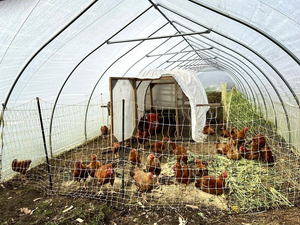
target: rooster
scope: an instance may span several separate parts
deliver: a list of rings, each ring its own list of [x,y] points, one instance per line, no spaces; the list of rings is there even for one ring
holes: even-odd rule
[[[237,149],[239,149],[241,145],[245,143],[246,139],[246,134],[249,129],[248,127],[244,127],[242,130],[238,131],[237,132]]]
[[[26,179],[26,173],[29,168],[30,164],[31,164],[32,160],[29,160],[19,161],[16,159],[15,158],[12,162],[12,170],[16,172],[19,172],[20,174],[20,179],[23,181],[27,180]]]

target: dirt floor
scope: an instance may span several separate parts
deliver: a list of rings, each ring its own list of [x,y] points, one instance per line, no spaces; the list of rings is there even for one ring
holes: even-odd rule
[[[127,172],[130,170],[131,165],[125,162],[125,200],[122,206],[121,179],[121,173],[118,169],[114,189],[117,193],[109,194],[110,187],[108,183],[102,189],[106,194],[102,196],[97,195],[100,187],[94,186],[92,181],[87,182],[88,189],[77,188],[77,184],[73,180],[71,170],[76,159],[88,163],[90,155],[95,153],[101,156],[102,162],[115,161],[120,165],[120,160],[115,158],[109,151],[109,140],[99,137],[91,142],[65,153],[50,161],[53,186],[53,194],[49,188],[49,179],[46,165],[41,165],[28,171],[26,183],[21,182],[17,176],[13,179],[0,185],[0,224],[103,224],[224,224],[300,224],[300,215],[298,207],[281,207],[265,211],[246,213],[234,213],[228,206],[228,199],[229,193],[217,197],[198,190],[191,184],[188,188],[188,196],[182,194],[170,168],[174,163],[174,158],[170,149],[166,149],[166,155],[161,157],[162,173],[159,180],[161,184],[155,186],[151,193],[147,193],[148,203],[143,203],[141,197]],[[213,157],[216,155],[215,146],[216,137],[208,136],[205,145],[188,142],[181,143],[190,151],[205,156]],[[143,163],[149,152],[140,151]],[[130,148],[136,147],[136,143],[127,143]],[[129,156],[127,150],[125,160]]]
[[[275,224],[300,224],[300,212],[297,206],[289,208],[274,209],[257,213],[239,214],[230,214],[226,212],[217,210],[208,211],[192,208],[188,206],[173,209],[169,207],[163,208],[142,209],[139,205],[130,208],[126,207],[122,210],[121,208],[108,205],[106,201],[82,197],[60,196],[48,196],[43,193],[29,187],[16,180],[2,184],[0,188],[0,224],[80,224],[80,220],[84,224]]]
[[[118,158],[110,152],[110,138],[99,137],[60,155],[50,160],[50,169],[46,164],[30,169],[27,173],[27,183],[20,181],[17,173],[14,178],[0,185],[0,224],[112,224],[248,224],[300,224],[300,212],[297,205],[293,207],[283,206],[283,199],[274,199],[273,207],[269,198],[255,200],[256,188],[251,195],[257,205],[250,209],[246,209],[241,206],[237,207],[236,202],[237,195],[235,191],[228,188],[223,195],[219,196],[210,195],[196,188],[194,184],[189,185],[185,194],[181,190],[175,178],[172,168],[176,161],[169,144],[160,159],[162,171],[159,177],[159,185],[155,185],[152,191],[146,194],[148,202],[144,203],[129,173],[132,166],[127,160],[129,152],[132,148],[137,148],[141,156],[143,170],[145,166],[146,158],[150,152],[149,145],[165,136],[175,140],[174,127],[167,127],[152,137],[146,144],[144,150],[138,147],[134,138],[126,142],[125,146],[124,169],[122,169],[122,153]],[[178,144],[184,145],[188,152],[188,166],[195,168],[194,159],[200,157],[206,161],[211,168],[208,174],[218,176],[226,167],[231,183],[239,178],[235,177],[238,168],[235,162],[231,162],[224,156],[218,155],[216,151],[216,141],[224,141],[219,135],[219,127],[215,126],[218,135],[206,136],[202,143],[196,143],[187,137],[181,136],[182,140]],[[87,190],[80,188],[73,180],[72,169],[75,162],[79,160],[86,164],[90,162],[91,154],[97,154],[98,158],[103,163],[113,162],[117,164],[115,182],[113,187],[114,193],[110,195],[111,185],[107,184],[101,187],[94,184],[90,177],[87,181]],[[259,165],[259,173],[261,177],[266,173],[273,174],[278,178],[279,163],[273,167],[269,167],[260,162],[252,163],[249,167],[251,171]],[[292,190],[284,196],[291,196],[294,201],[299,198],[296,191],[283,183],[279,184],[282,190]],[[263,180],[267,192],[279,183]],[[124,172],[124,202],[122,190],[122,175],[123,170]],[[268,204],[267,211],[261,208],[261,202]],[[51,173],[52,193],[50,187],[48,168]],[[98,194],[99,190],[103,190],[103,195]],[[217,161],[221,158],[225,158],[225,161]],[[221,168],[219,172],[216,168]]]

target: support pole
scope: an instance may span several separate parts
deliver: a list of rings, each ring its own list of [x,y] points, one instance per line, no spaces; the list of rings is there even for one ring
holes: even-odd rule
[[[125,183],[124,185],[124,165],[125,157],[124,140],[124,136],[125,120],[125,101],[123,98],[122,103],[122,209],[124,209],[124,200],[125,196],[124,187]]]
[[[50,165],[48,155],[45,136],[44,130],[42,117],[40,105],[38,96],[37,99],[36,97],[38,109],[40,121],[42,134],[44,146],[46,159],[48,171],[50,187],[52,194],[53,192],[53,187],[51,173],[50,169]],[[53,157],[52,152],[51,153],[51,157]]]

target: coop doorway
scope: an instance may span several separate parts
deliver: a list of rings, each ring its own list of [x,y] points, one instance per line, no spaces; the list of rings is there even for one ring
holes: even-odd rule
[[[206,104],[208,103],[205,91],[199,79],[193,74],[183,71],[151,70],[142,72],[136,78],[120,78],[110,77],[111,105],[111,136],[121,141],[122,136],[121,125],[121,111],[122,113],[121,101],[125,99],[125,117],[126,121],[124,138],[128,140],[137,129],[140,118],[149,114],[155,114],[147,118],[158,118],[158,123],[164,126],[166,124],[170,137],[174,137],[175,139],[189,137],[190,140],[201,141],[202,135],[202,130],[205,125],[206,119],[206,113],[209,107],[197,107],[198,104]],[[170,133],[170,129],[174,130],[173,134]]]
[[[167,136],[180,140],[184,139],[188,139],[192,136],[191,129],[191,110],[189,98],[185,95],[180,86],[173,77],[164,77],[159,79],[151,80],[145,93],[144,100],[144,105],[140,105],[145,108],[140,108],[140,114],[144,113],[150,115],[156,115],[158,118],[159,127],[158,131],[162,133],[164,137]]]

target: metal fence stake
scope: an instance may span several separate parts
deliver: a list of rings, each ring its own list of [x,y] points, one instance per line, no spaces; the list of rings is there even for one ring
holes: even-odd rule
[[[124,161],[125,156],[124,141],[124,133],[125,117],[125,101],[123,98],[122,103],[122,209],[124,209],[124,200],[125,196],[124,187]]]
[[[50,165],[48,155],[45,136],[44,130],[42,117],[40,105],[39,99],[38,97],[36,98],[37,102],[38,109],[40,121],[42,134],[44,146],[46,159],[48,169],[49,179],[50,187],[52,194],[53,192],[53,187],[51,173],[50,169]]]

